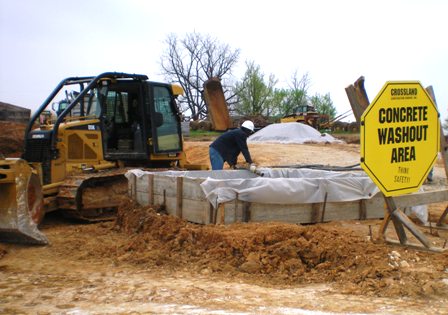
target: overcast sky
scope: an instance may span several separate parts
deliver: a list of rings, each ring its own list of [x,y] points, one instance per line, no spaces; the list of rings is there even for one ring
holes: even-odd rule
[[[448,42],[446,33],[448,29],[448,1],[438,0],[413,1],[385,0],[366,1],[332,0],[295,1],[235,0],[218,1],[204,0],[173,0],[169,1],[117,0],[0,0],[0,101],[35,109],[40,105],[56,85],[65,77],[95,75],[107,71],[115,71],[147,74],[152,81],[161,81],[160,58],[166,46],[164,42],[170,32],[182,37],[191,32],[208,34],[235,49],[241,49],[240,63],[234,74],[241,79],[245,69],[245,61],[250,60],[259,65],[266,78],[272,73],[279,81],[277,87],[286,87],[295,70],[300,76],[307,72],[311,80],[310,95],[329,93],[339,114],[351,108],[344,89],[361,75],[365,77],[368,96],[372,101],[386,81],[417,80],[424,86],[433,85],[442,119],[448,117]]]

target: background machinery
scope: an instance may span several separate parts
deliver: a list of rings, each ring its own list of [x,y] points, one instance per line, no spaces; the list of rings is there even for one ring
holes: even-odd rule
[[[73,77],[62,80],[37,111],[33,114],[25,132],[25,146],[22,159],[0,159],[0,240],[46,244],[48,239],[36,228],[47,212],[60,209],[65,216],[88,221],[101,220],[114,216],[121,199],[127,194],[126,167],[147,167],[152,168],[185,167],[185,157],[176,97],[184,92],[180,86],[148,81],[147,76],[143,75],[109,72],[93,77]],[[55,113],[47,115],[51,108]]]
[[[306,105],[301,106],[297,107],[294,114],[284,116],[280,120],[281,123],[293,122],[297,122],[302,123],[309,125],[317,130],[331,130],[334,124],[351,115],[352,111],[349,110],[333,118],[328,115],[317,112],[314,106]]]
[[[294,114],[288,115],[280,119],[281,123],[293,122],[297,122],[306,124],[318,130],[319,130],[321,122],[328,121],[328,116],[319,114],[313,106],[307,105],[303,105],[297,107]]]

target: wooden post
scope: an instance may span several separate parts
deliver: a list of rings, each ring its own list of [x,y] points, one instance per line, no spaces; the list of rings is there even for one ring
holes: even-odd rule
[[[364,199],[360,199],[359,202],[359,220],[366,220],[367,215],[366,210],[366,200]]]
[[[209,202],[208,218],[208,223],[210,224],[214,224],[217,222],[215,221],[214,220],[214,208],[212,204],[210,203]]]
[[[176,187],[177,188],[176,195],[176,216],[178,216],[180,218],[184,217],[183,216],[182,210],[183,194],[183,178],[182,176],[179,176],[175,179],[177,180]]]
[[[148,201],[149,205],[154,205],[154,175],[152,174],[148,174]]]
[[[312,203],[311,206],[311,220],[309,220],[313,223],[315,223],[319,222],[319,217],[321,205],[321,203]]]
[[[223,203],[219,204],[218,209],[219,214],[220,212],[220,217],[219,224],[225,224],[225,205],[226,204]]]
[[[383,220],[380,226],[379,233],[379,239],[385,241],[385,236],[388,225],[390,221],[391,217],[387,208],[386,210],[385,208],[385,212]]]
[[[137,176],[134,174],[132,174],[132,180],[130,184],[131,191],[130,195],[133,200],[137,201]]]
[[[250,208],[250,202],[243,202],[242,220],[244,222],[249,222],[251,217]]]
[[[237,222],[237,215],[238,203],[239,195],[237,191],[234,204],[234,222]]]
[[[447,206],[443,213],[438,220],[436,224],[436,226],[446,226],[446,223],[445,225],[444,220],[448,214],[448,208]]]
[[[217,219],[218,207],[219,205],[217,200],[219,199],[217,197],[215,203],[217,205],[215,209],[212,205],[213,210],[212,217],[212,222],[213,224],[217,224]]]
[[[429,241],[422,232],[418,230],[414,223],[399,209],[396,206],[394,201],[392,197],[384,197],[390,217],[393,223],[401,245],[409,246],[405,230],[405,227],[423,244],[425,248],[430,250],[437,251],[437,249],[431,247],[431,245]],[[383,233],[383,238],[388,242],[393,242],[386,237]],[[381,232],[385,233],[385,229]]]
[[[443,132],[442,120],[441,122],[439,117],[440,125],[440,147],[439,152],[441,153],[444,163],[446,177],[448,180],[448,163],[446,151],[447,147],[447,143]],[[437,108],[437,104],[434,91],[432,86],[428,86],[427,88],[426,86],[426,90],[436,106]]]
[[[395,215],[394,217],[395,212],[399,211],[396,206],[394,201],[392,197],[384,197],[390,217],[394,225],[397,235],[399,238],[400,242],[403,246],[407,244],[407,237],[404,228],[399,219]]]
[[[321,221],[320,221],[321,223],[324,222],[325,214],[326,206],[327,202],[327,198],[328,194],[329,193],[325,192],[324,201],[322,209],[321,217]]]

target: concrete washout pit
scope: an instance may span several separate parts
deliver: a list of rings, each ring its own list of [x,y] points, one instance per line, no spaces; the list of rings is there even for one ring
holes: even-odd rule
[[[256,174],[243,170],[203,171],[176,171],[150,172],[139,170],[131,170],[126,175],[128,179],[130,196],[141,205],[163,205],[168,213],[182,218],[188,221],[201,224],[219,223],[277,221],[293,223],[311,223],[342,220],[382,218],[384,214],[384,201],[376,186],[364,172],[340,172],[309,169],[276,169],[260,168]]]

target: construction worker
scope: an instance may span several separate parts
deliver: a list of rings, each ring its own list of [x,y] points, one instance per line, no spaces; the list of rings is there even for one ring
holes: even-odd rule
[[[252,121],[247,120],[243,122],[240,128],[231,130],[226,132],[220,136],[210,145],[209,150],[210,159],[212,170],[222,170],[225,161],[229,164],[231,168],[234,168],[237,163],[238,155],[242,153],[247,163],[250,165],[251,169],[255,169],[255,165],[252,160],[247,144],[247,137],[254,132],[254,125]]]

